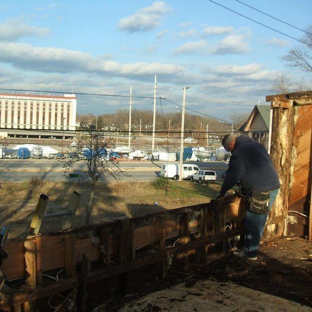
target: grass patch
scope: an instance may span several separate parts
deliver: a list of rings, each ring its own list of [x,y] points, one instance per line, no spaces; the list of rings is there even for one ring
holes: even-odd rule
[[[176,181],[165,179],[157,179],[152,182],[137,182],[129,183],[125,182],[103,183],[98,183],[95,189],[92,213],[92,219],[91,223],[100,223],[118,218],[133,217],[179,208],[196,205],[209,202],[211,198],[215,198],[220,188],[220,184],[215,184],[203,185],[189,181]],[[31,222],[31,219],[41,194],[46,194],[49,198],[47,209],[47,213],[49,213],[67,208],[74,191],[78,192],[81,196],[80,204],[77,211],[74,221],[74,227],[79,227],[85,225],[85,213],[90,193],[90,184],[74,182],[70,183],[56,183],[49,181],[40,181],[32,179],[26,183],[2,183],[0,191],[1,198],[0,207],[0,215],[3,225],[9,226],[11,230],[11,237],[16,237],[21,235],[27,233]],[[43,232],[52,232],[60,230],[60,221],[55,221],[52,225],[53,219],[44,220]]]
[[[220,188],[220,184],[213,184],[203,185],[186,181],[175,181],[164,178],[158,178],[151,182],[136,182],[131,184],[123,182],[116,182],[108,184],[104,183],[97,183],[95,191],[96,198],[100,200],[102,206],[104,204],[112,205],[114,201],[120,205],[126,206],[129,203],[141,203],[151,204],[156,198],[159,203],[163,202],[165,207],[177,207],[176,202],[177,198],[182,199],[192,199],[192,202],[201,202],[208,201],[216,196]],[[88,197],[90,189],[89,185],[75,182],[71,183],[63,183],[57,182],[43,181],[33,178],[28,181],[21,183],[14,183],[10,182],[1,184],[0,192],[1,196],[0,209],[2,205],[12,204],[18,202],[36,202],[41,194],[47,195],[52,202],[66,202],[76,190],[83,198],[82,205],[86,204],[83,199]]]
[[[160,177],[156,179],[154,179],[156,180],[152,182],[152,186],[157,190],[167,190],[169,185],[169,179],[164,177]]]

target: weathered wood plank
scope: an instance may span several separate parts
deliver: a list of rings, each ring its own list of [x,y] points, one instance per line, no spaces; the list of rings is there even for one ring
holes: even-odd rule
[[[36,235],[39,233],[40,229],[43,219],[47,206],[47,205],[49,198],[45,194],[41,194],[38,201],[35,212],[33,216],[29,231],[29,235]]]
[[[292,101],[284,100],[276,100],[278,99],[274,100],[271,104],[272,107],[277,108],[290,108],[292,105]]]
[[[306,197],[309,193],[310,190],[308,186],[308,181],[305,182],[307,183],[303,183],[297,184],[296,185],[292,187],[289,201],[289,205],[291,205],[296,202],[302,198]]]
[[[90,261],[93,261],[99,259],[99,254],[100,250],[99,246],[94,246],[92,243],[92,238],[87,238],[80,240],[76,240],[75,245],[76,260],[78,263],[82,261],[84,253]]]
[[[310,205],[309,220],[309,240],[312,241],[312,183],[311,181],[310,197]]]
[[[310,168],[310,163],[311,163],[309,159],[311,151],[308,149],[304,149],[306,150],[302,150],[299,154],[298,153],[295,159],[295,163],[293,167],[293,171],[290,172],[290,174],[294,174],[293,173],[301,168],[306,167],[304,166],[309,165]]]
[[[290,161],[292,158],[293,138],[294,124],[295,109],[292,105],[289,109],[273,108],[272,135],[272,143],[270,155],[274,165],[278,172],[281,185],[280,193],[276,202],[273,213],[275,217],[283,216],[287,215],[289,199],[291,165]],[[285,222],[281,222],[273,225],[285,233],[287,230]],[[267,232],[272,232],[273,224],[270,230]]]
[[[304,131],[299,133],[297,137],[296,135],[294,138],[294,147],[296,148],[297,152],[298,153],[299,153],[304,150],[310,150],[311,146],[311,133],[312,129],[309,131]]]
[[[137,249],[147,246],[147,245],[155,243],[159,241],[161,237],[160,229],[159,226],[159,222],[137,228],[134,231],[133,239],[134,243],[134,248]]]
[[[2,266],[2,269],[9,280],[15,279],[16,278],[20,278],[25,276],[25,271],[24,248],[24,241],[19,239],[14,240],[10,239],[6,242],[6,243],[3,249],[8,255],[8,261],[5,261]]]
[[[297,113],[294,130],[293,136],[296,137],[300,137],[306,132],[310,132],[311,130],[312,116],[312,105],[308,106],[300,107],[297,108]]]
[[[268,95],[266,96],[266,100],[267,102],[275,100],[281,100],[292,99],[296,99],[297,102],[304,101],[306,104],[307,102],[311,104],[312,98],[312,92],[310,91],[298,91],[300,92],[295,92],[282,94],[272,95]]]
[[[36,243],[27,241],[25,243],[25,253],[26,273],[27,278],[26,280],[27,284],[31,289],[35,289],[37,285],[37,254]]]
[[[65,271],[68,277],[76,277],[76,268],[75,249],[75,237],[72,235],[66,235],[65,238],[64,244],[65,244],[64,252],[65,260],[64,258],[65,264]]]
[[[295,171],[293,173],[292,180],[292,184],[294,184],[294,185],[298,183],[298,184],[303,183],[307,183],[309,179],[310,173],[310,165],[308,162],[301,167]]]

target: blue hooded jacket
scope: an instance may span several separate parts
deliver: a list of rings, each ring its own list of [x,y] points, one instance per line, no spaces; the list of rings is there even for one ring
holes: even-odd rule
[[[220,191],[220,195],[222,196],[239,182],[242,190],[245,195],[248,195],[251,191],[258,192],[265,192],[274,190],[279,188],[280,186],[278,175],[268,154],[264,146],[257,142],[246,136],[238,136],[235,142],[234,149],[230,158],[229,165],[223,184]]]

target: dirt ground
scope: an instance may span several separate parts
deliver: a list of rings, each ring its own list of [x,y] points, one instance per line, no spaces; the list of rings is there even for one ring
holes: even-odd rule
[[[312,311],[312,242],[297,238],[282,238],[261,245],[258,261],[250,261],[234,257],[231,253],[226,257],[215,259],[203,267],[187,272],[169,272],[167,280],[163,285],[165,289],[156,291],[124,304],[116,310],[121,312],[134,311],[283,311],[287,312]]]

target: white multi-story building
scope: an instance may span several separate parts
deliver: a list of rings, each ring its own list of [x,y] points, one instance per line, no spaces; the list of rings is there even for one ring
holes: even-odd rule
[[[0,129],[33,130],[75,130],[76,120],[76,112],[77,100],[75,94],[54,95],[20,94],[0,93]]]

